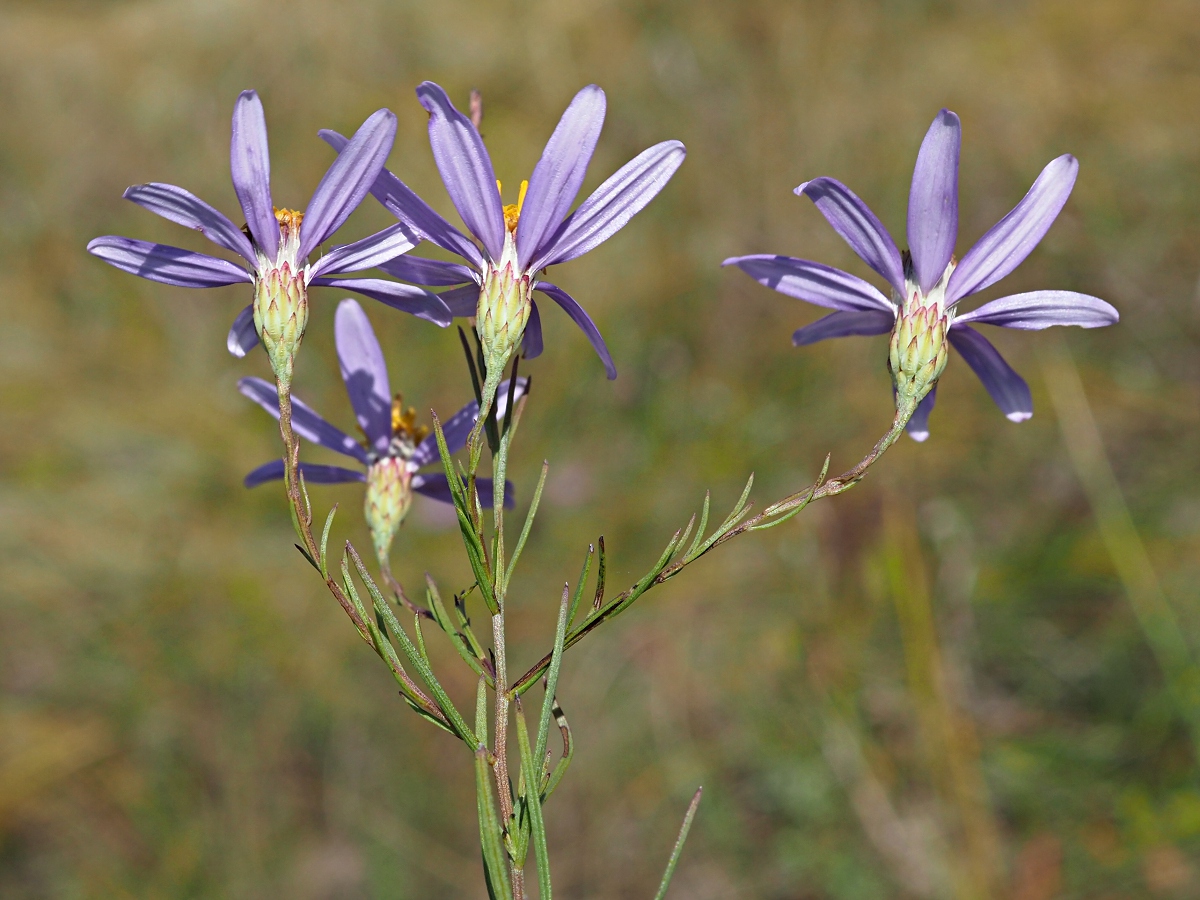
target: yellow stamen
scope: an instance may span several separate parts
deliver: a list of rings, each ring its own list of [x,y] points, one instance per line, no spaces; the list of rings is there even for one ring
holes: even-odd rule
[[[409,438],[413,444],[419,444],[429,433],[429,428],[425,426],[417,426],[416,421],[417,412],[414,407],[403,408],[402,394],[396,393],[392,407],[392,430],[396,436]]]
[[[299,211],[288,209],[275,208],[274,213],[275,217],[282,227],[289,227],[298,229],[301,225],[304,214]]]
[[[503,205],[503,213],[507,230],[514,233],[518,224],[521,211],[528,187],[528,181],[524,179],[521,183],[518,200],[516,204]],[[496,183],[500,188],[500,181]]]

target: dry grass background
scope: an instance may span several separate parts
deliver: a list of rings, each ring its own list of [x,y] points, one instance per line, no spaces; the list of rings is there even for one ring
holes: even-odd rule
[[[807,256],[867,274],[793,186],[820,173],[844,179],[900,234],[916,147],[937,108],[951,106],[964,120],[960,253],[1018,199],[1048,159],[1069,151],[1082,160],[1076,193],[1044,244],[1002,287],[1005,292],[1052,286],[1098,293],[1122,310],[1120,327],[1089,333],[998,334],[995,341],[1030,381],[1038,414],[1020,427],[1004,421],[960,360],[949,365],[927,445],[899,444],[861,487],[775,531],[724,548],[570,654],[561,691],[579,746],[572,773],[546,812],[562,897],[650,897],[690,791],[703,782],[707,793],[673,895],[694,898],[1193,898],[1200,890],[1200,808],[1192,750],[1119,577],[1122,550],[1098,524],[1084,487],[1096,471],[1072,464],[1043,373],[1078,369],[1121,493],[1105,495],[1131,522],[1193,652],[1200,650],[1200,294],[1200,22],[1194,2],[684,2],[346,2],[9,0],[0,7],[0,415],[0,895],[7,897],[481,897],[469,759],[403,708],[388,678],[293,551],[281,496],[241,489],[240,475],[276,452],[274,426],[233,389],[241,374],[266,374],[265,359],[232,360],[222,342],[244,290],[182,291],[123,276],[84,254],[87,239],[108,232],[187,244],[187,234],[119,200],[127,184],[155,180],[182,184],[232,214],[227,165],[229,115],[238,90],[254,86],[266,103],[277,202],[301,206],[330,159],[317,128],[352,129],[379,105],[395,109],[401,124],[390,166],[448,215],[412,87],[433,78],[461,102],[473,86],[486,97],[485,134],[502,180],[525,178],[572,92],[594,80],[608,91],[609,115],[588,187],[649,143],[674,136],[689,145],[689,159],[663,196],[606,247],[556,272],[604,330],[622,374],[610,385],[581,335],[553,309],[512,474],[525,501],[543,456],[553,464],[549,493],[515,590],[516,659],[531,661],[549,641],[557,584],[574,577],[586,542],[606,534],[612,585],[634,580],[711,487],[721,509],[753,469],[760,502],[796,489],[831,451],[835,466],[859,458],[890,417],[882,340],[855,339],[794,351],[787,337],[816,313],[717,265],[728,254],[771,251]],[[419,408],[455,409],[469,393],[454,335],[372,305],[396,386]],[[435,509],[417,508],[394,552],[403,579],[466,583],[455,536]],[[349,425],[330,341],[335,293],[320,295],[297,378],[299,395]],[[362,545],[353,487],[316,490],[318,504],[343,503],[342,527]],[[345,232],[354,237],[388,220],[369,202]]]

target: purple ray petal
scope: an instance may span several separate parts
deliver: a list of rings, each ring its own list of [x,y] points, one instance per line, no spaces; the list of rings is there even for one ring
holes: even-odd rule
[[[239,254],[252,265],[256,265],[257,261],[253,246],[244,233],[222,213],[182,188],[170,184],[151,183],[129,187],[122,196],[146,209],[169,220],[198,231],[216,244]]]
[[[1070,196],[1078,171],[1078,163],[1073,156],[1066,154],[1055,159],[1045,167],[1023,199],[967,252],[952,274],[946,291],[946,303],[950,305],[997,282],[1015,269],[1032,251],[1046,234]]]
[[[606,103],[604,92],[597,85],[591,85],[578,92],[562,116],[530,178],[516,233],[518,265],[522,270],[533,257],[541,254],[543,244],[558,228],[569,211],[580,189],[604,122]]]
[[[797,186],[794,193],[810,198],[834,229],[860,258],[887,280],[901,297],[906,293],[901,256],[891,235],[867,205],[843,184],[833,178],[821,177]]]
[[[949,338],[952,345],[963,357],[978,377],[996,404],[1010,421],[1021,422],[1031,417],[1033,413],[1031,393],[1025,381],[1011,368],[992,344],[981,334],[969,326],[956,323],[949,330]]]
[[[435,161],[450,197],[466,226],[481,242],[493,260],[498,260],[503,247],[505,228],[502,206],[492,163],[480,135],[470,120],[455,108],[442,88],[433,82],[424,82],[416,90],[420,103],[429,113],[429,136]]]
[[[539,311],[535,301],[531,301],[531,310],[523,337],[522,348],[523,355],[527,359],[537,358],[543,352],[543,337]]]
[[[232,121],[231,150],[231,175],[234,188],[250,231],[256,244],[271,261],[277,258],[280,233],[278,223],[275,216],[270,187],[270,162],[265,117],[260,99],[255,91],[249,90],[241,93],[236,101]]]
[[[363,482],[367,479],[362,472],[329,465],[301,463],[299,467],[305,482],[329,484],[355,481]],[[244,487],[251,488],[272,480],[282,480],[284,476],[284,464],[282,458],[267,463],[250,472],[244,479]]]
[[[259,339],[253,319],[253,304],[244,308],[235,319],[227,337],[227,348],[231,354],[241,359],[252,349],[259,344]]]
[[[894,314],[877,311],[852,310],[854,311],[836,311],[825,316],[815,322],[796,331],[792,339],[794,346],[809,345],[830,338],[850,336],[872,336],[890,332],[895,322]]]
[[[453,316],[457,318],[475,316],[478,308],[480,289],[478,285],[472,283],[459,288],[455,288],[442,292],[438,295],[450,310]]]
[[[295,432],[304,439],[367,463],[367,453],[358,443],[339,429],[326,421],[308,406],[293,396],[293,427]],[[238,381],[238,389],[243,395],[257,403],[274,417],[279,419],[278,394],[275,386],[260,378],[244,377]]]
[[[921,145],[913,175],[908,208],[907,235],[914,268],[922,293],[927,292],[940,279],[952,257],[957,236],[958,218],[957,188],[961,142],[961,126],[958,115],[944,108],[932,123]]]
[[[113,266],[131,274],[170,285],[193,288],[206,288],[253,281],[251,275],[241,268],[226,260],[179,248],[116,236],[106,236],[93,239],[86,247],[89,252]]]
[[[923,398],[906,426],[906,432],[911,438],[919,442],[924,442],[930,435],[928,421],[935,404],[937,387],[936,386]]]
[[[602,184],[568,217],[538,252],[536,261],[528,268],[531,272],[576,258],[594,248],[621,229],[663,189],[685,158],[686,150],[680,141],[665,141],[649,148],[630,161]]]
[[[449,504],[454,503],[445,473],[427,475],[415,475],[412,481],[413,490],[432,499]],[[480,478],[475,481],[480,503],[484,508],[491,508],[494,501],[493,479]],[[511,482],[506,481],[504,506],[511,509],[515,504],[513,487]]]
[[[452,320],[451,312],[438,295],[415,286],[402,284],[381,279],[322,277],[313,280],[312,285],[333,287],[355,291],[391,307],[446,328]]]
[[[792,297],[830,309],[885,311],[894,318],[894,306],[884,295],[866,281],[843,271],[817,263],[785,256],[761,254],[725,259],[722,265],[736,265],[761,284]]]
[[[378,266],[392,276],[418,285],[431,286],[449,286],[475,282],[478,276],[473,270],[459,263],[449,262],[408,255],[401,255]]]
[[[543,292],[557,303],[576,323],[582,329],[603,363],[609,380],[617,378],[616,369],[604,340],[591,318],[573,298],[560,288],[548,282],[536,282],[534,290]]]
[[[323,176],[306,208],[301,226],[299,257],[302,261],[320,244],[340,227],[368,193],[383,168],[392,147],[397,125],[395,116],[389,109],[380,109],[368,117]]]
[[[360,271],[375,267],[407,252],[420,242],[420,238],[408,224],[401,222],[351,244],[335,247],[319,259],[311,268],[309,274],[311,278],[323,273],[329,275],[339,273]]]
[[[449,452],[453,454],[464,446],[478,416],[478,401],[471,401],[442,424],[443,432]],[[439,453],[436,441],[436,435],[431,433],[419,444],[410,460],[410,464],[415,468],[423,467],[439,459]],[[506,411],[510,380],[506,379],[498,388],[496,405],[498,417],[503,417]],[[528,378],[519,377],[514,393],[514,400],[518,399],[526,393],[529,382]]]
[[[376,451],[381,454],[386,452],[392,436],[392,398],[386,366],[378,340],[365,313],[355,299],[345,299],[339,304],[335,318],[335,341],[341,373],[359,425]]]
[[[400,220],[408,223],[427,239],[447,250],[465,258],[478,267],[482,266],[483,259],[476,245],[460,232],[388,170],[383,168],[371,188],[372,195],[390,212]],[[348,142],[344,136],[332,130],[321,130],[318,135],[338,152],[342,151]]]
[[[1067,291],[1043,290],[1008,296],[987,303],[975,310],[956,316],[955,323],[976,322],[1023,330],[1037,330],[1057,325],[1091,328],[1107,326],[1115,323],[1120,319],[1117,310],[1105,301],[1089,295]]]

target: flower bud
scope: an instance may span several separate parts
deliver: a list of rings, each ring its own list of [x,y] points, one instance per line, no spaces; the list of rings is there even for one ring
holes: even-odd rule
[[[257,332],[267,352],[276,376],[286,385],[290,384],[295,360],[308,320],[308,304],[305,266],[297,259],[302,214],[288,210],[276,210],[276,217],[280,225],[280,243],[278,256],[273,265],[260,256],[259,273],[255,278],[254,321]]]
[[[485,262],[485,270],[476,313],[476,325],[483,350],[486,372],[498,381],[500,374],[522,339],[531,311],[532,280],[530,274],[521,272],[518,267],[514,233],[506,230],[504,248],[499,262]]]
[[[948,359],[947,333],[951,315],[944,307],[945,286],[956,263],[951,262],[942,278],[926,294],[922,293],[913,275],[910,256],[905,252],[906,295],[900,303],[889,346],[889,369],[892,375],[898,409],[907,405],[913,410],[936,385]]]
[[[367,487],[364,504],[364,513],[380,563],[385,566],[393,539],[407,514],[412,502],[411,478],[412,474],[407,460],[389,455],[370,465],[367,474]]]

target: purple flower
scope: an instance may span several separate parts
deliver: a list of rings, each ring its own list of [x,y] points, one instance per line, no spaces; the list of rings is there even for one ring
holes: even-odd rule
[[[1069,291],[1036,291],[1003,297],[961,314],[955,307],[961,300],[992,285],[1013,271],[1042,239],[1069,198],[1079,167],[1073,156],[1062,155],[1047,165],[1024,198],[957,262],[954,257],[958,219],[957,187],[961,132],[958,116],[943,109],[933,121],[919,151],[911,186],[907,224],[909,251],[901,253],[886,228],[863,202],[839,181],[824,177],[801,184],[794,193],[808,196],[855,253],[889,283],[890,299],[862,278],[817,263],[785,256],[753,255],[727,259],[766,287],[835,311],[793,334],[796,347],[835,337],[892,333],[889,362],[899,402],[919,403],[907,425],[908,434],[919,441],[928,437],[928,419],[935,402],[936,384],[946,360],[945,337],[966,361],[1008,419],[1018,423],[1033,415],[1030,388],[972,324],[986,324],[1031,331],[1055,325],[1104,326],[1118,322],[1118,312],[1102,299]]]
[[[469,118],[456,109],[440,86],[428,81],[416,88],[419,101],[429,114],[429,133],[434,158],[451,199],[474,241],[450,224],[385,168],[371,189],[373,195],[402,222],[433,243],[462,258],[463,264],[419,258],[396,259],[381,266],[390,274],[416,284],[452,288],[441,295],[455,316],[475,316],[490,379],[497,377],[519,342],[530,359],[542,351],[540,315],[531,293],[540,292],[558,304],[584,332],[601,359],[611,380],[617,372],[602,336],[584,309],[565,291],[539,277],[547,267],[579,257],[615,234],[664,187],[685,158],[685,148],[678,140],[658,143],[628,162],[571,212],[601,131],[606,105],[604,92],[595,84],[580,90],[562,116],[528,182],[522,182],[517,203],[504,205],[490,158],[481,136]],[[345,138],[331,131],[321,134],[340,153],[346,145]]]
[[[218,245],[241,256],[244,264],[174,247],[115,236],[98,237],[88,244],[88,251],[122,271],[171,285],[202,288],[249,282],[255,289],[255,301],[238,315],[228,337],[229,352],[241,357],[262,338],[277,372],[289,370],[308,319],[307,289],[312,284],[359,290],[391,306],[446,327],[452,318],[443,301],[431,292],[381,279],[345,279],[332,276],[372,268],[411,249],[421,238],[403,222],[351,244],[335,247],[311,265],[307,257],[343,224],[379,176],[393,143],[396,127],[395,115],[383,108],[366,120],[322,179],[303,213],[272,206],[266,124],[261,102],[254,91],[244,91],[237,100],[232,120],[231,177],[247,224],[243,230],[216,209],[178,186],[154,183],[129,187],[124,196],[154,213],[198,231]]]
[[[453,502],[445,472],[418,473],[423,467],[441,463],[435,435],[415,425],[415,410],[402,407],[400,395],[392,396],[381,347],[367,317],[357,302],[349,298],[340,302],[335,319],[335,339],[341,372],[359,426],[366,438],[364,446],[320,416],[300,400],[293,397],[293,429],[301,437],[356,460],[367,470],[301,463],[300,470],[309,483],[367,482],[365,513],[382,560],[411,503],[413,491],[446,503]],[[474,400],[442,424],[449,452],[457,452],[465,443],[478,416],[479,406]],[[246,377],[238,382],[239,391],[279,419],[277,387],[260,378]],[[285,477],[282,459],[263,464],[244,478],[248,488]],[[476,482],[482,505],[490,507],[494,499],[491,479],[480,479]],[[498,415],[503,417],[507,404],[508,382],[500,385]],[[520,378],[514,392],[514,400],[526,391],[528,379]],[[512,506],[511,485],[506,483],[505,506]]]

